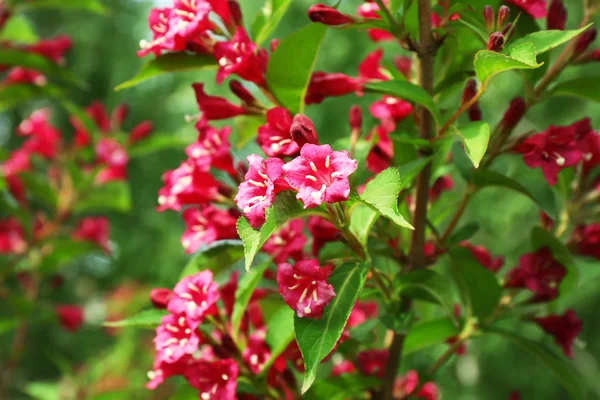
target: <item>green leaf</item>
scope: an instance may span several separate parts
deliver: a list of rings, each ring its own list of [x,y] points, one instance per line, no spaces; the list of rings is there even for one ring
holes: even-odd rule
[[[304,100],[310,80],[323,39],[328,28],[321,24],[310,24],[282,40],[274,53],[270,57],[267,69],[266,78],[269,88],[281,105],[287,108],[294,114],[303,112],[304,106]]]
[[[288,346],[294,338],[294,315],[295,313],[287,304],[283,304],[268,320],[267,325],[266,342],[269,346],[271,351],[271,357],[265,364],[261,373],[261,375],[265,375],[270,367],[277,358]]]
[[[19,175],[20,180],[21,180],[29,193],[37,200],[51,208],[55,208],[57,203],[57,193],[50,186],[47,177],[39,173],[30,173],[26,172]]]
[[[184,268],[180,274],[180,278],[195,274],[201,270],[210,270],[216,275],[226,270],[234,264],[244,258],[244,252],[242,242],[237,240],[223,240],[214,242],[196,252]]]
[[[431,113],[438,125],[441,119],[441,114],[432,96],[420,87],[407,81],[397,80],[391,80],[393,81],[388,81],[366,84],[365,87],[369,91],[381,93],[417,103],[428,109]]]
[[[566,246],[557,238],[551,233],[540,227],[534,227],[531,234],[531,238],[534,251],[544,247],[548,247],[554,258],[564,266],[567,270],[567,274],[560,285],[560,295],[563,295],[571,291],[577,287],[579,275],[576,265],[570,252]]]
[[[266,123],[266,118],[262,115],[259,116],[255,115],[250,116],[239,116],[234,119],[234,123],[239,136],[236,146],[239,149],[243,148],[247,143],[253,140],[257,137],[258,132],[258,128]]]
[[[288,191],[278,194],[273,206],[267,209],[265,222],[259,231],[253,228],[245,217],[240,217],[237,222],[237,231],[244,245],[245,261],[246,270],[249,271],[253,260],[258,252],[271,235],[284,225],[289,220],[298,217],[310,211],[305,211],[295,197],[293,193]]]
[[[349,229],[358,239],[361,244],[366,247],[370,230],[380,214],[367,205],[359,204],[353,208],[351,216]]]
[[[38,400],[60,400],[60,390],[58,382],[44,382],[40,381],[38,382],[34,382],[27,384],[23,391],[28,394],[32,398]]]
[[[118,85],[115,89],[116,92],[124,89],[133,87],[147,80],[166,73],[196,70],[215,67],[218,66],[213,56],[205,55],[192,55],[185,53],[168,53],[146,62],[141,68],[137,75],[129,80]]]
[[[453,271],[457,280],[462,280],[467,291],[464,295],[468,296],[466,307],[471,309],[473,315],[482,321],[494,312],[500,300],[502,289],[495,275],[477,262],[470,251],[465,248],[457,247],[450,251],[452,262]]]
[[[473,236],[478,232],[480,228],[480,224],[477,222],[470,222],[460,227],[455,233],[450,236],[446,242],[447,246],[451,247],[450,246],[458,244],[463,241],[469,240]]]
[[[584,400],[584,393],[578,375],[564,360],[556,356],[552,351],[541,345],[533,341],[523,337],[517,334],[496,328],[487,330],[489,332],[496,334],[516,344],[536,356],[542,364],[543,364],[552,372],[554,376],[570,394],[574,400]]]
[[[126,212],[131,209],[131,195],[129,183],[121,181],[111,181],[93,187],[83,195],[74,208],[74,213],[81,214],[99,211],[109,211]]]
[[[399,281],[398,292],[401,295],[413,299],[417,299],[426,301],[441,305],[451,317],[453,314],[453,308],[452,295],[447,278],[437,272],[430,270],[414,270],[407,274],[402,276]]]
[[[382,215],[391,220],[398,225],[405,228],[414,229],[411,224],[407,222],[398,210],[397,200],[402,184],[398,170],[394,168],[388,168],[379,174],[367,184],[363,193],[360,198],[364,203],[372,207]]]
[[[163,316],[168,315],[167,310],[151,309],[146,310],[142,311],[135,315],[126,319],[118,321],[112,321],[104,322],[103,325],[107,327],[131,327],[148,328],[152,329],[157,327],[161,322]]]
[[[491,132],[489,124],[481,121],[472,122],[467,125],[460,128],[453,126],[456,133],[464,143],[467,154],[471,160],[475,168],[478,168],[480,163],[484,156],[488,146]]]
[[[233,337],[236,338],[239,332],[239,328],[244,314],[246,310],[252,294],[268,268],[272,262],[270,259],[268,261],[264,262],[253,270],[254,271],[246,273],[240,280],[235,295],[235,300],[231,320]]]
[[[28,84],[14,84],[16,85],[0,86],[0,111],[4,112],[10,109],[21,105],[42,93],[36,86]]]
[[[62,9],[79,9],[103,15],[109,15],[109,9],[103,5],[101,1],[97,0],[35,0],[37,1],[25,2],[18,2],[15,10],[22,11],[33,9],[57,8]]]
[[[259,46],[267,40],[272,32],[275,30],[291,4],[292,0],[266,0],[264,6],[256,16],[252,24],[252,29],[254,41]]]
[[[46,274],[55,273],[58,269],[71,263],[85,255],[100,249],[96,243],[85,241],[75,241],[68,238],[60,238],[44,245],[53,250],[41,261],[40,270]]]
[[[141,157],[158,152],[171,149],[182,149],[191,143],[190,142],[189,138],[183,138],[167,134],[154,133],[152,136],[136,143],[128,149],[128,155],[132,158]]]
[[[9,66],[19,66],[35,70],[41,73],[50,79],[55,79],[60,81],[78,86],[86,86],[83,82],[72,74],[66,69],[56,64],[42,55],[12,48],[0,48],[0,65]]]
[[[510,53],[513,49],[522,45],[528,42],[532,43],[535,49],[535,54],[538,55],[544,53],[569,41],[582,33],[594,24],[591,23],[584,27],[576,30],[547,30],[535,32],[518,39],[509,46],[507,50]]]
[[[544,211],[553,219],[556,219],[557,212],[554,194],[544,181],[540,183],[537,187],[530,185],[526,186],[509,177],[493,171],[485,170],[477,170],[472,174],[473,183],[478,186],[483,187],[497,186],[507,188],[522,193],[531,199]]]
[[[381,384],[381,380],[374,377],[368,377],[360,375],[347,374],[343,374],[339,376],[326,379],[315,384],[302,398],[305,400],[341,400],[357,398],[359,394],[371,388],[374,388]]]
[[[431,161],[431,157],[423,157],[411,162],[404,164],[398,166],[398,170],[400,174],[401,179],[400,190],[403,190],[409,188],[418,175],[421,170]]]
[[[600,80],[593,77],[584,77],[560,83],[551,89],[550,95],[555,96],[561,96],[576,97],[596,102],[600,102]]]
[[[299,318],[295,315],[295,336],[304,360],[305,370],[305,376],[301,392],[306,392],[314,382],[319,364],[331,351],[341,336],[352,309],[359,296],[369,271],[369,266],[365,263],[358,264],[348,263],[336,268],[330,277],[329,282],[334,288],[336,295],[329,305],[325,307],[322,317],[318,320],[310,318]]]
[[[444,342],[451,337],[455,336],[459,333],[459,329],[450,318],[446,319],[443,319],[418,323],[412,326],[405,340],[404,345],[403,354],[407,355]]]
[[[512,47],[511,51],[508,55],[487,50],[480,51],[475,55],[474,64],[476,74],[483,85],[487,85],[490,79],[494,76],[502,72],[518,69],[534,69],[539,67],[543,64],[538,64],[536,60],[536,53],[534,45],[530,42],[525,42],[517,46]]]
[[[0,41],[8,41],[23,44],[33,44],[40,40],[34,28],[28,19],[20,15],[10,17],[0,31]]]

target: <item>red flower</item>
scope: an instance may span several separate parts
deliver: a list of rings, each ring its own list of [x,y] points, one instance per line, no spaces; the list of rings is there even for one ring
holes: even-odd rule
[[[357,14],[364,18],[369,19],[382,19],[378,13],[380,10],[379,6],[374,2],[370,2],[366,0],[367,2],[358,7]],[[380,29],[369,29],[368,33],[372,41],[377,42],[381,41],[394,40],[395,38],[392,34],[384,30]],[[388,1],[383,2],[387,5]]]
[[[146,374],[150,380],[146,385],[146,388],[154,390],[168,378],[177,375],[182,375],[187,371],[189,366],[200,361],[195,361],[193,357],[189,355],[185,355],[174,362],[168,362],[157,353],[154,360],[153,369]],[[178,329],[180,327],[174,326]]]
[[[48,159],[52,159],[57,155],[61,139],[61,133],[49,123],[50,112],[46,109],[42,109],[34,112],[18,126],[17,131],[19,135],[30,137],[23,145],[23,148],[29,152],[39,154]]]
[[[552,315],[541,318],[535,318],[534,321],[541,326],[544,331],[553,336],[554,336],[556,344],[561,346],[566,356],[573,359],[572,346],[574,341],[580,333],[582,329],[582,321],[577,316],[573,309],[569,309],[562,315]]]
[[[80,220],[73,234],[73,239],[78,240],[92,242],[98,244],[106,253],[110,253],[109,234],[109,220],[105,217],[85,217]]]
[[[110,138],[101,138],[96,146],[96,153],[98,162],[104,164],[108,167],[100,171],[96,180],[103,183],[112,180],[121,180],[126,179],[126,168],[129,160],[128,155],[124,147],[114,139]]]
[[[55,307],[55,311],[59,319],[60,324],[63,328],[72,332],[76,331],[80,328],[83,323],[84,317],[83,310],[80,306],[72,305],[59,305]]]
[[[339,376],[343,374],[350,374],[355,372],[356,368],[352,362],[348,360],[342,360],[341,362],[334,364],[331,371],[331,375],[334,377]]]
[[[576,243],[576,252],[579,254],[590,256],[600,260],[600,224],[593,224],[585,226],[580,226],[574,231],[573,236]]]
[[[236,398],[237,379],[239,371],[236,362],[232,359],[223,359],[225,360],[205,361],[201,360],[191,364],[185,371],[185,377],[191,386],[199,390],[199,399],[204,400],[228,400]]]
[[[564,30],[566,25],[567,15],[567,11],[564,5],[563,0],[551,0],[550,5],[548,10],[547,23],[547,30]]]
[[[539,302],[550,301],[558,297],[559,285],[566,274],[566,268],[553,258],[552,254],[548,248],[545,247],[533,253],[526,254],[520,258],[519,266],[512,270],[507,275],[507,280],[505,286],[508,288],[527,288],[534,294],[530,302]]]
[[[219,297],[218,286],[213,280],[213,275],[211,271],[206,270],[184,278],[175,286],[167,307],[169,311],[173,314],[184,316],[188,323],[195,327],[202,321]]]
[[[243,359],[249,367],[252,373],[259,374],[262,370],[265,364],[271,357],[271,353],[265,341],[265,336],[266,332],[262,330],[254,332],[249,338],[248,343],[242,354]]]
[[[302,148],[299,156],[283,166],[283,170],[290,185],[298,190],[297,198],[301,200],[305,208],[311,208],[319,206],[322,202],[333,203],[347,200],[350,193],[350,187],[348,177],[357,169],[357,161],[350,158],[348,151],[333,151],[329,145],[321,145],[305,144]]]
[[[266,69],[268,58],[266,51],[262,49],[258,49],[257,45],[251,41],[246,32],[242,27],[238,27],[231,41],[217,43],[214,48],[214,54],[219,65],[219,69],[217,73],[217,83],[221,84],[229,75],[235,74],[248,81],[261,85],[264,83],[264,76]]]
[[[326,25],[333,26],[345,25],[346,24],[352,23],[356,20],[352,16],[339,12],[338,10],[332,7],[321,4],[315,4],[309,8],[308,13],[309,19],[313,22],[318,22]]]
[[[418,393],[413,394],[419,385],[419,377],[417,371],[413,370],[409,370],[406,375],[397,379],[394,384],[394,395],[400,398],[410,398],[430,400],[435,400],[439,399],[439,396],[437,387],[434,383],[430,382],[425,383]]]
[[[454,183],[450,175],[445,175],[438,178],[434,183],[430,189],[429,194],[430,201],[433,202],[437,201],[440,198],[441,194],[452,189],[454,187]]]
[[[292,137],[291,130],[293,120],[288,110],[279,106],[268,111],[266,115],[267,124],[259,127],[257,141],[263,151],[270,157],[289,156],[297,154],[300,149]]]
[[[375,118],[379,119],[387,131],[391,132],[396,129],[396,123],[406,118],[413,112],[413,108],[411,104],[403,100],[390,96],[385,95],[382,100],[374,102],[369,108],[370,112]]]
[[[338,240],[339,230],[331,223],[321,217],[315,216],[310,216],[308,219],[308,230],[310,233],[313,240],[312,248],[312,252],[315,258],[326,243]]]
[[[199,166],[191,160],[185,160],[177,169],[164,173],[162,178],[165,185],[159,192],[159,196],[158,200],[159,204],[158,211],[163,211],[168,209],[180,211],[183,205],[195,205],[204,204],[216,199],[219,195],[218,190],[218,183],[210,173]]]
[[[155,358],[156,361],[162,361],[169,364],[173,364],[190,356],[197,350],[201,340],[196,331],[199,322],[193,322],[189,320],[183,315],[170,314],[163,317],[161,324],[156,329],[156,335],[154,340],[156,353]]]
[[[596,166],[600,165],[600,135],[595,132],[591,132],[586,135],[580,140],[578,140],[578,146],[582,154],[583,161],[582,166],[582,171],[583,175],[587,177],[592,171]]]
[[[159,56],[162,50],[183,50],[183,48],[179,49],[176,49],[171,38],[167,35],[169,31],[169,16],[172,8],[155,8],[150,11],[148,19],[148,24],[153,34],[153,41],[149,43],[143,39],[140,43],[141,50],[138,52],[138,56],[142,57],[152,52],[157,56]]]
[[[469,249],[480,265],[481,265],[492,272],[496,273],[501,269],[504,264],[504,257],[500,256],[495,258],[492,258],[491,254],[485,247],[471,244],[468,242],[464,241],[460,243],[460,246]]]
[[[378,313],[378,306],[377,302],[373,301],[367,301],[363,302],[357,302],[354,306],[348,319],[346,326],[349,328],[355,327],[362,324],[370,319],[376,318]]]
[[[209,244],[217,240],[228,239],[232,239],[237,237],[236,226],[236,218],[226,211],[209,205],[199,208],[188,208],[181,214],[186,225],[186,229],[182,236],[181,241],[186,253],[190,254],[195,252],[204,244]]]
[[[202,118],[208,120],[215,120],[226,119],[240,115],[249,114],[246,110],[240,106],[234,105],[224,98],[216,96],[209,96],[204,91],[204,84],[200,83],[196,83],[192,85],[195,92],[196,99],[200,110],[202,113]]]
[[[385,81],[390,79],[390,77],[384,73],[388,71],[380,65],[383,57],[383,49],[378,49],[370,53],[369,53],[359,66],[359,75],[362,79],[367,80],[376,80]]]
[[[536,19],[544,18],[547,14],[546,9],[546,0],[506,0],[506,2],[514,5],[522,9]]]
[[[263,250],[270,255],[275,263],[282,263],[286,262],[291,258],[295,260],[301,260],[303,257],[303,252],[307,239],[303,232],[304,226],[304,221],[301,219],[296,219],[291,221],[283,227],[275,234],[271,236],[263,246]]]
[[[385,125],[379,125],[375,131],[378,137],[376,143],[369,152],[366,161],[367,168],[373,173],[378,174],[390,166],[393,160],[394,154],[394,147],[393,142],[389,135],[390,131],[383,126]]]
[[[356,358],[358,368],[363,375],[371,376],[375,376],[380,378],[384,377],[386,367],[389,356],[388,350],[367,350],[359,353]]]
[[[341,73],[329,73],[318,71],[312,74],[305,99],[305,104],[316,104],[321,103],[324,99],[328,97],[343,96],[362,90],[362,85],[361,80]]]
[[[245,181],[240,184],[235,200],[238,207],[243,210],[244,214],[252,226],[256,228],[264,223],[266,208],[273,204],[275,198],[275,194],[279,191],[278,186],[283,174],[283,161],[276,158],[271,158],[264,160],[258,155],[254,154],[247,157],[249,168],[245,176]]]
[[[231,127],[224,127],[221,129],[217,129],[207,124],[205,120],[201,120],[196,125],[199,134],[196,142],[190,145],[186,149],[186,153],[190,158],[195,160],[198,165],[205,168],[213,167],[224,171],[235,176],[236,173],[233,162],[233,158],[231,152],[231,145],[229,141],[229,137],[231,133]]]
[[[293,266],[287,263],[278,264],[277,281],[279,287],[279,291],[286,302],[297,314],[299,318],[306,317],[319,319],[323,312],[324,307],[336,296],[333,287],[327,281],[332,271],[332,266],[326,266],[321,268],[317,260],[312,260],[303,260],[298,262]]]

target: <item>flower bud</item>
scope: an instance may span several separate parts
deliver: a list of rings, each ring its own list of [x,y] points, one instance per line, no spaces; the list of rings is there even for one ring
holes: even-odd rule
[[[513,35],[515,30],[514,28],[513,30],[513,24],[511,23],[507,23],[504,28],[502,32],[502,33],[505,37],[505,43],[509,41]]]
[[[252,94],[237,80],[232,80],[229,85],[232,92],[245,103],[250,105],[255,104],[256,100]]]
[[[494,16],[494,10],[492,6],[488,5],[486,5],[483,11],[483,15],[487,30],[490,32],[494,31],[494,23],[495,25]]]
[[[240,5],[237,0],[229,0],[228,3],[229,10],[233,21],[236,26],[240,26],[243,25],[243,18],[241,9]]]
[[[302,148],[304,144],[308,143],[313,144],[318,144],[318,139],[316,131],[313,122],[306,115],[299,114],[294,117],[290,132],[294,141],[295,141],[300,148]]]
[[[549,7],[548,11],[547,22],[547,30],[564,30],[566,22],[567,16],[567,11],[563,3],[563,0],[552,0]]]
[[[356,20],[352,16],[344,14],[340,12],[336,9],[332,7],[321,4],[315,4],[309,8],[308,13],[309,18],[312,22],[316,22],[331,26],[336,26],[352,23]]]
[[[526,105],[525,101],[522,97],[518,97],[513,99],[503,117],[502,123],[503,129],[512,129],[517,125],[524,115],[526,111]]]
[[[462,100],[462,104],[464,104],[471,100],[476,95],[477,91],[477,83],[475,79],[470,79],[467,83],[467,84],[463,92]]]
[[[580,36],[576,45],[575,52],[576,55],[585,52],[594,41],[597,35],[597,30],[594,28],[592,28],[587,30]]]
[[[150,293],[150,299],[155,308],[160,309],[166,309],[170,298],[172,293],[169,289],[163,288],[153,288]]]
[[[496,25],[497,29],[502,29],[504,25],[507,21],[510,15],[510,10],[508,6],[504,5],[499,8],[498,12]]]
[[[500,32],[495,32],[490,35],[487,45],[487,49],[495,52],[499,52],[502,50],[505,40],[505,39],[504,35]]]
[[[145,138],[151,134],[154,128],[152,123],[149,121],[143,121],[132,129],[129,136],[129,143],[132,144],[137,142],[140,140]]]
[[[73,305],[58,305],[55,309],[60,325],[65,329],[74,332],[78,330],[83,323],[84,317],[83,310],[81,307]]]
[[[352,130],[360,130],[362,127],[362,111],[359,105],[353,105],[350,110],[349,115],[349,123]]]
[[[271,40],[270,45],[270,49],[272,53],[275,52],[280,42],[280,39],[275,38]]]
[[[482,113],[478,102],[469,108],[469,109],[467,113],[470,121],[474,122],[477,121],[481,121],[482,119]]]
[[[129,112],[129,106],[126,104],[121,104],[113,111],[112,120],[113,129],[120,129]]]

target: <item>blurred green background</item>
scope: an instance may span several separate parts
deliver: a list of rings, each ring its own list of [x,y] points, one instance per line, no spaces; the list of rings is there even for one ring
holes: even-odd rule
[[[113,88],[134,75],[144,61],[136,57],[140,39],[149,39],[146,17],[151,6],[169,1],[104,0],[112,11],[109,17],[74,11],[40,11],[27,13],[41,38],[66,33],[74,39],[74,47],[68,56],[68,67],[91,86],[88,91],[73,93],[73,100],[83,106],[99,99],[111,109],[124,101],[132,107],[125,129],[142,120],[149,119],[155,124],[155,135],[176,135],[194,141],[194,126],[185,122],[185,116],[198,113],[190,82],[205,82],[209,94],[227,94],[227,85],[216,86],[213,71],[164,75],[131,89],[115,92]],[[125,294],[110,307],[121,316],[146,305],[145,295],[150,287],[173,287],[187,259],[179,242],[184,225],[176,212],[155,212],[162,173],[177,166],[186,157],[182,149],[173,149],[134,159],[128,165],[133,196],[132,213],[111,215],[111,237],[116,249],[114,259],[91,258],[69,268],[64,273],[75,297],[65,298],[55,293],[56,300],[86,303],[86,314],[103,313],[107,293],[127,283],[137,295],[129,298]],[[151,336],[128,328],[111,337],[101,327],[90,325],[75,334],[68,334],[58,328],[38,327],[29,335],[22,380],[48,382],[62,378],[62,387],[68,387],[69,376],[80,376],[82,371],[92,386],[116,384],[121,378],[130,389],[121,395],[106,393],[105,399],[148,399],[153,395],[142,387],[152,359]],[[470,400],[480,399],[505,400],[513,389],[521,391],[523,399],[560,400],[569,398],[559,384],[534,357],[509,343],[490,336],[470,342],[467,354],[443,369],[437,381],[444,399]],[[493,254],[507,256],[506,269],[512,267],[528,245],[530,230],[539,222],[538,209],[525,197],[499,189],[485,189],[471,204],[463,222],[477,220],[482,228],[472,241],[489,247]],[[584,321],[584,329],[576,346],[573,364],[588,386],[590,399],[600,398],[600,323],[597,307],[600,301],[600,263],[578,259],[582,279],[580,288],[561,301],[561,307],[573,307]],[[317,66],[318,70],[356,75],[358,63],[375,47],[360,31],[331,31],[323,45]],[[534,107],[517,131],[542,130],[552,124],[568,124],[587,116],[592,117],[594,128],[600,128],[600,107],[580,100],[557,98]],[[314,121],[323,143],[348,136],[347,113],[351,104],[361,104],[365,113],[374,96],[327,99],[323,104],[308,107],[307,113]],[[498,121],[511,98],[522,93],[521,80],[510,72],[498,78],[481,101],[484,119],[493,124]],[[273,36],[281,38],[307,24],[306,10],[315,1],[295,0]],[[0,142],[10,147],[15,125],[44,101],[0,116]],[[460,197],[464,184],[456,174],[454,190],[443,196],[435,212],[451,211]],[[403,368],[428,368],[434,359],[435,351],[406,357]],[[579,0],[566,0],[569,15],[568,26],[574,29],[582,15]],[[599,64],[571,68],[562,78],[597,75]],[[260,0],[240,0],[246,20],[250,21],[262,5]],[[462,88],[458,86],[441,104],[453,107]],[[387,61],[400,52],[398,44],[384,44]],[[551,340],[533,328],[527,335],[552,345]],[[65,114],[57,113],[57,123],[66,130],[70,130]],[[351,11],[361,2],[345,0],[341,9]],[[515,173],[516,164],[506,161],[502,167]],[[149,341],[145,351],[140,352],[139,341]],[[43,398],[44,383],[34,387]],[[374,120],[366,116],[368,126],[374,126]],[[238,156],[246,155],[252,149],[244,149]],[[8,342],[3,335],[2,346]]]

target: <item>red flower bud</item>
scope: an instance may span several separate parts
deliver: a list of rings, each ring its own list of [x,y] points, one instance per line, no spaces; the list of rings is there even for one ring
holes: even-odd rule
[[[462,100],[462,104],[466,103],[469,101],[476,95],[477,91],[477,83],[475,79],[470,79],[467,83],[467,84],[463,92]]]
[[[526,105],[525,101],[522,97],[518,97],[513,99],[503,117],[502,124],[505,129],[511,129],[515,127],[525,114],[526,110]]]
[[[243,24],[243,18],[241,9],[240,5],[237,0],[229,0],[228,3],[229,10],[233,21],[236,26],[244,25]]]
[[[65,329],[74,332],[78,330],[83,323],[84,316],[82,308],[78,306],[72,305],[60,305],[55,307],[55,311],[59,319],[60,325]]]
[[[290,132],[294,141],[295,141],[300,148],[306,143],[315,144],[319,144],[317,134],[313,122],[306,115],[299,114],[294,117]]]
[[[166,309],[170,298],[171,298],[172,293],[169,289],[163,288],[153,288],[150,293],[150,298],[155,308],[160,309]]]
[[[272,53],[275,52],[280,42],[280,40],[276,38],[275,38],[271,40],[270,45],[270,49]]]
[[[497,29],[502,29],[504,25],[508,19],[510,15],[510,10],[508,6],[504,5],[499,8],[498,12],[496,25]]]
[[[507,23],[502,31],[502,33],[505,37],[505,43],[511,39],[514,33],[513,24],[511,23]]]
[[[129,136],[129,141],[131,145],[146,137],[152,132],[154,128],[152,123],[149,121],[143,121],[132,129]]]
[[[240,82],[236,80],[232,80],[229,85],[232,92],[245,103],[250,105],[255,103],[257,101],[254,97]]]
[[[359,105],[353,105],[350,110],[349,117],[349,123],[352,130],[356,130],[354,129],[360,130],[362,127],[362,111]]]
[[[567,11],[564,5],[562,0],[552,0],[549,7],[548,11],[547,22],[547,30],[564,30],[566,22],[567,16]]]
[[[579,54],[585,52],[589,47],[595,40],[597,35],[597,31],[594,27],[584,32],[580,37],[577,43],[575,50],[575,54]]]
[[[596,49],[592,51],[589,54],[588,60],[591,61],[600,61],[600,49]]]
[[[482,119],[482,113],[480,108],[478,102],[468,109],[468,114],[469,120],[474,122],[475,121],[481,121]]]
[[[495,32],[490,35],[487,45],[487,49],[495,52],[499,52],[502,50],[505,40],[505,39],[504,35],[500,32]]]
[[[487,4],[484,8],[483,13],[484,21],[485,21],[488,32],[490,32],[494,31],[494,23],[495,25],[494,16],[494,10],[492,6],[488,5]]]
[[[120,105],[114,109],[112,116],[112,124],[114,129],[118,129],[121,127],[129,112],[129,106],[126,104],[122,104]]]
[[[352,23],[356,20],[352,16],[344,14],[340,12],[336,9],[332,7],[321,4],[315,4],[309,8],[308,13],[309,18],[311,21],[320,23],[331,26],[336,26]]]

